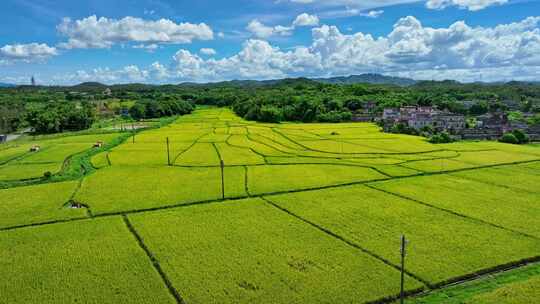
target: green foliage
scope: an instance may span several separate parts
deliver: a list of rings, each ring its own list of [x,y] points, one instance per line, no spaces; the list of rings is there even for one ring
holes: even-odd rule
[[[540,282],[540,264],[536,263],[528,266],[526,266],[485,277],[462,284],[459,284],[442,289],[417,298],[412,298],[405,303],[412,304],[471,304],[481,303],[490,304],[498,303],[505,304],[521,304],[534,303],[536,299],[540,298],[539,290]]]
[[[512,144],[519,144],[519,141],[514,134],[510,133],[505,133],[499,140],[500,142]]]
[[[517,140],[519,144],[525,144],[529,142],[530,140],[528,136],[523,130],[516,129],[512,131],[512,133],[515,137]]]
[[[192,112],[194,108],[190,102],[182,100],[165,99],[156,101],[152,100],[141,100],[135,103],[129,110],[130,115],[132,118],[137,120],[164,117],[178,115],[184,115],[188,114]]]
[[[517,129],[516,129],[511,132],[505,133],[499,140],[500,142],[512,144],[525,144],[529,142],[530,140],[527,134],[521,130]]]
[[[455,141],[454,138],[451,137],[450,134],[444,131],[444,132],[439,133],[435,134],[429,138],[429,142],[435,144],[450,143]]]
[[[95,109],[88,103],[83,103],[79,104],[64,102],[52,102],[41,105],[33,106],[28,109],[26,119],[35,132],[39,134],[57,133],[67,131],[76,131],[90,128],[95,120]]]

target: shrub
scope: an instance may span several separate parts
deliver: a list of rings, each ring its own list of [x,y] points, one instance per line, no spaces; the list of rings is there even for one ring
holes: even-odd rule
[[[43,176],[45,177],[43,178],[50,179],[52,177],[52,173],[50,171],[46,171]]]
[[[274,106],[265,105],[260,108],[259,119],[259,121],[271,123],[277,123],[281,121],[282,119],[282,114],[280,109]]]
[[[514,134],[510,133],[505,133],[499,140],[500,142],[512,144],[519,144],[519,141]]]
[[[454,139],[446,132],[440,132],[442,133],[435,134],[431,137],[429,138],[429,142],[432,143],[436,144],[449,143],[454,142]]]
[[[516,138],[517,139],[519,144],[521,144],[528,143],[530,139],[529,138],[526,133],[525,134],[522,130],[516,129],[517,130],[513,130],[512,133]]]

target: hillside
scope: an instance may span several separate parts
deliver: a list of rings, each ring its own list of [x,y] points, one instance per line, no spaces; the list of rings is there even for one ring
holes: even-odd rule
[[[417,81],[412,79],[406,78],[387,76],[379,74],[371,74],[354,75],[343,77],[321,78],[317,78],[313,80],[324,83],[339,84],[353,84],[358,83],[381,84],[385,84],[403,86],[408,86],[413,85],[417,83]]]

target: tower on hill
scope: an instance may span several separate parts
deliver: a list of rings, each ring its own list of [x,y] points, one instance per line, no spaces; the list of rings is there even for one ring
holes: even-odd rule
[[[31,84],[32,86],[36,86],[36,82],[34,76],[32,76],[31,79]]]

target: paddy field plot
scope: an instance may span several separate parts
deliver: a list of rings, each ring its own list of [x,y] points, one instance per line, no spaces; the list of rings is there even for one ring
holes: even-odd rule
[[[75,198],[80,202],[89,205],[94,214],[110,213],[152,208],[210,200],[215,200],[221,198],[221,177],[219,168],[207,168],[155,167],[112,166],[100,170],[94,174],[86,178]],[[243,174],[241,178],[237,178],[238,181],[243,180]]]
[[[525,192],[518,189],[506,188],[456,176],[439,175],[434,178],[432,176],[414,177],[372,184],[376,188],[407,197],[435,207],[451,211],[465,216],[483,221],[540,238],[540,198],[537,193]]]
[[[102,141],[106,144],[115,140],[122,134],[116,133],[114,134],[82,135],[72,136],[66,136],[55,138],[31,139],[26,139],[15,147],[0,151],[0,181],[7,181],[33,179],[43,177],[45,172],[49,172],[55,174],[59,172],[68,158],[79,153],[93,149],[93,145],[98,141]],[[29,152],[31,145],[39,145],[41,149],[36,152]]]
[[[527,192],[531,192],[540,195],[540,169],[535,169],[527,167],[526,165],[510,166],[504,166],[474,170],[451,173],[451,175],[480,182]]]
[[[86,211],[82,209],[72,209],[65,206],[76,189],[78,185],[77,181],[67,182],[47,184],[33,186],[4,189],[0,190],[0,197],[2,202],[0,205],[0,212],[2,215],[0,218],[0,229],[10,227],[27,225],[67,219],[78,218],[87,216]]]
[[[390,261],[396,265],[400,264],[400,235],[406,235],[409,241],[406,269],[431,284],[436,284],[499,265],[509,261],[517,261],[540,253],[540,241],[498,228],[480,223],[360,185],[354,186],[266,197],[271,201],[295,215],[332,232]]]
[[[179,118],[169,125],[136,133],[134,139],[123,133],[54,137],[47,136],[17,141],[0,148],[0,183],[3,188],[0,192],[0,223],[0,275],[14,278],[13,282],[0,282],[0,294],[13,303],[80,302],[84,300],[95,303],[175,303],[163,277],[189,303],[335,303],[364,302],[396,296],[399,290],[399,240],[403,233],[410,239],[406,270],[407,290],[425,288],[526,259],[540,259],[540,147],[510,145],[492,142],[463,142],[435,145],[420,137],[381,133],[379,126],[370,123],[316,124],[287,123],[267,124],[245,121],[227,109],[205,108]],[[54,175],[50,181],[42,177],[45,172],[69,172],[81,164],[85,166],[80,175]],[[93,144],[100,140],[117,145],[91,151]],[[63,206],[72,199],[89,208],[71,209]],[[31,154],[28,150],[33,143],[41,144],[42,151]],[[135,230],[127,230],[126,218],[132,223]],[[223,175],[219,165],[224,162]]]
[[[316,229],[289,216],[259,199],[251,199],[214,205],[188,207],[173,211],[128,216],[133,224],[170,278],[175,288],[179,290],[187,303],[348,303],[361,299],[368,301],[399,293],[398,271],[374,258]],[[408,277],[408,289],[420,287],[420,283]]]
[[[0,236],[0,277],[0,288],[3,303],[175,303],[174,299],[168,292],[166,287],[144,252],[138,245],[136,240],[130,233],[121,218],[110,218],[63,223],[37,227],[32,227],[2,232]]]
[[[374,180],[383,179],[388,177],[372,169],[353,166],[333,165],[283,165],[261,166],[248,167],[248,183],[250,194],[257,194],[288,191],[321,187]]]

